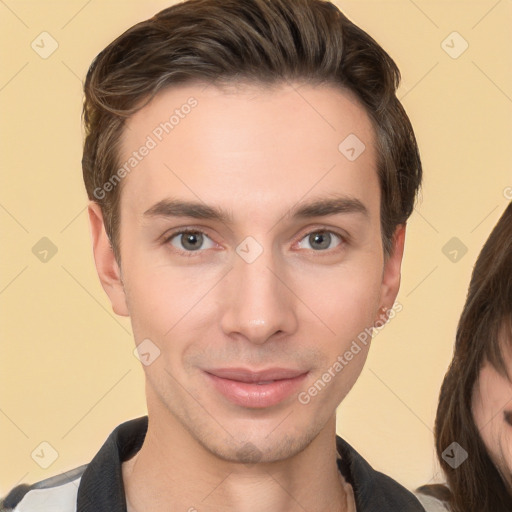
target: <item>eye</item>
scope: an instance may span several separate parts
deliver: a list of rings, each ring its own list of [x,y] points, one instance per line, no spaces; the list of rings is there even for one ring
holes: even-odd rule
[[[340,242],[338,246],[342,245],[345,239],[340,235],[334,232],[326,230],[316,230],[308,234],[302,239],[300,243],[303,243],[304,240],[309,244],[311,249],[315,251],[319,251],[323,252],[327,249],[332,249],[332,242],[337,238]]]
[[[170,244],[180,252],[185,253],[198,252],[201,248],[206,249],[215,247],[215,243],[203,232],[198,230],[181,230],[173,233],[166,238],[165,242]],[[206,247],[202,247],[206,240],[210,240],[210,245]]]
[[[164,243],[169,244],[176,249],[177,252],[187,256],[191,256],[195,253],[201,252],[201,249],[211,249],[217,245],[204,232],[198,229],[183,229],[174,232],[165,238]],[[299,248],[304,249],[308,249],[317,252],[327,252],[327,250],[342,246],[346,239],[340,234],[324,229],[320,229],[311,232],[301,239],[299,243]],[[304,248],[304,243],[310,244]],[[338,244],[334,244],[338,238]],[[203,245],[207,243],[206,247]]]

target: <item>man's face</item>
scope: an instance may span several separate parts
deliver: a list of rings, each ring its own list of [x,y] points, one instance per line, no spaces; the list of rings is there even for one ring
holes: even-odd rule
[[[148,414],[155,422],[179,428],[213,454],[226,460],[269,461],[284,459],[302,450],[332,421],[336,408],[360,375],[370,343],[352,342],[373,325],[381,306],[392,307],[398,288],[401,247],[390,260],[384,261],[380,225],[380,191],[376,167],[375,136],[365,110],[348,93],[325,86],[283,86],[271,90],[254,86],[226,91],[202,85],[187,85],[164,91],[129,120],[122,138],[121,164],[151,138],[155,144],[122,181],[120,247],[123,286],[118,294],[107,288],[116,312],[130,315],[136,344],[145,343],[147,361],[160,354],[145,370],[147,379]],[[225,220],[181,214],[170,201],[193,202],[225,212]],[[336,198],[336,208],[295,216],[296,210],[317,200]],[[181,114],[173,129],[162,133],[162,126],[177,108]],[[334,364],[352,347],[353,356],[340,367]],[[192,96],[195,107],[181,109]],[[330,370],[331,379],[322,378]]]

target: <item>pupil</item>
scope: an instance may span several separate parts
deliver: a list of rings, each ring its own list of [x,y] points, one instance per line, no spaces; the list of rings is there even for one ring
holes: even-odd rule
[[[202,244],[200,243],[202,235],[198,233],[190,233],[185,236],[185,240],[184,244],[183,244],[185,248],[194,250],[198,249],[196,248]]]
[[[328,248],[330,243],[330,234],[328,233],[317,233],[313,235],[313,239],[315,242],[320,242],[320,248]],[[323,245],[322,241],[324,241]],[[312,246],[314,245],[312,242]]]

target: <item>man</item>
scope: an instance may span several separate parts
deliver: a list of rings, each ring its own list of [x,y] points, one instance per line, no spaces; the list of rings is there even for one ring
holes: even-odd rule
[[[148,416],[119,425],[89,464],[39,484],[16,487],[4,501],[4,508],[19,511],[270,511],[423,511],[415,496],[390,478],[376,471],[335,432],[335,410],[359,377],[369,350],[371,327],[383,325],[398,293],[406,223],[421,181],[421,165],[412,126],[395,95],[400,75],[393,61],[367,34],[350,22],[333,4],[320,0],[191,0],[169,8],[123,33],[95,59],[86,78],[84,113],[86,131],[83,164],[95,261],[99,277],[116,314],[130,317],[137,349],[145,371]]]

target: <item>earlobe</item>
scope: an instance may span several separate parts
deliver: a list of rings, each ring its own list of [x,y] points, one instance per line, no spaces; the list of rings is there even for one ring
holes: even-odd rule
[[[89,202],[88,211],[92,240],[93,249],[95,264],[99,278],[103,288],[109,297],[114,312],[121,316],[129,316],[124,288],[121,277],[121,272],[117,262],[104,226],[103,215],[100,206],[94,202]]]
[[[391,252],[387,258],[384,265],[381,292],[380,309],[384,308],[388,310],[392,308],[400,287],[401,273],[401,265],[403,256],[405,240],[406,224],[399,224],[395,230],[392,241]]]

